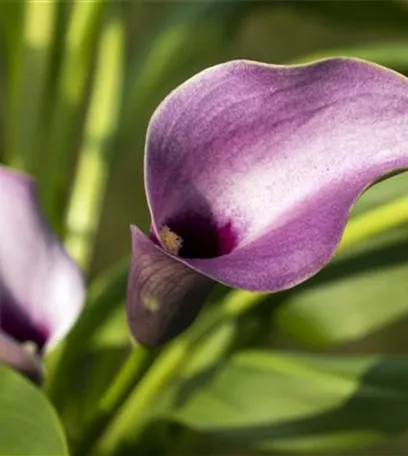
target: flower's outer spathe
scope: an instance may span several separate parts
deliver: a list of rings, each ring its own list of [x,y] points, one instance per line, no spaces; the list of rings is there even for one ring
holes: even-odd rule
[[[319,271],[331,258],[340,240],[351,207],[365,189],[385,174],[408,167],[408,79],[392,71],[370,63],[352,59],[336,58],[299,66],[275,66],[246,61],[234,61],[212,67],[196,75],[172,92],[155,111],[148,129],[145,156],[145,183],[152,221],[151,235],[147,237],[133,227],[132,266],[129,277],[128,314],[134,337],[144,344],[155,345],[177,333],[173,326],[181,319],[186,327],[203,303],[192,291],[198,283],[211,279],[233,287],[262,292],[273,292],[293,287]],[[184,321],[187,308],[191,317]]]
[[[133,315],[133,307],[128,308],[131,327],[138,327],[137,340],[150,345],[155,345],[166,341],[185,329],[196,317],[213,285],[213,281],[204,276],[199,274],[166,254],[156,245],[139,231],[136,227],[132,227],[133,257],[138,259],[132,262],[131,278],[129,282],[129,296],[137,296],[138,301],[137,312]],[[137,277],[137,282],[131,279]]]
[[[22,372],[35,380],[39,380],[41,376],[41,368],[40,355],[59,341],[71,327],[80,312],[84,298],[84,283],[80,272],[46,224],[38,205],[34,183],[29,177],[0,166],[0,361]]]

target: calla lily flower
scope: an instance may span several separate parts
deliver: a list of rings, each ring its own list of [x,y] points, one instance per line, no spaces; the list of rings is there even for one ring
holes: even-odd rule
[[[39,208],[34,183],[29,177],[22,174],[0,166],[0,361],[16,369],[34,380],[40,381],[42,373],[41,356],[47,350],[53,347],[67,332],[73,324],[81,309],[84,298],[84,283],[81,273],[47,225]]]
[[[293,287],[314,275],[331,259],[340,240],[351,208],[362,192],[385,175],[408,167],[408,79],[395,72],[371,63],[353,59],[335,58],[304,65],[277,66],[248,61],[232,61],[209,68],[196,75],[169,94],[154,113],[148,128],[145,153],[145,185],[151,217],[151,229],[148,237],[132,225],[132,259],[128,288],[128,318],[134,337],[143,344],[155,346],[178,334],[192,323],[214,283],[219,282],[230,287],[261,292],[275,292]]]

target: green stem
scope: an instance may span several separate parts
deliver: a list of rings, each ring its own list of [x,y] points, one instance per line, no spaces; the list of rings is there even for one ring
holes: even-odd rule
[[[357,244],[366,239],[385,232],[392,228],[408,222],[408,197],[404,196],[386,204],[380,206],[350,220],[346,227],[343,237],[337,251],[341,251]]]
[[[108,454],[114,454],[117,448],[124,443],[130,435],[134,440],[142,433],[149,420],[150,412],[149,407],[156,396],[175,375],[180,369],[185,358],[189,351],[190,345],[189,339],[185,337],[181,337],[167,347],[156,360],[148,372],[134,388],[121,409],[112,408],[110,416],[114,418],[105,431],[94,438],[102,438],[98,447]],[[129,378],[134,386],[133,380]]]
[[[77,171],[66,220],[67,230],[66,246],[74,258],[85,270],[88,266],[93,252],[93,239],[98,226],[109,172],[110,161],[108,155],[110,148],[109,141],[115,130],[116,126],[121,87],[123,54],[123,29],[117,9],[113,9],[108,21],[104,27],[98,52],[95,83],[91,96],[90,107],[86,123],[84,140],[79,159]],[[77,347],[77,341],[83,342],[84,338],[89,338],[96,322],[107,313],[103,308],[107,299],[94,299],[91,295],[80,320],[67,339],[64,346],[51,359],[48,391],[58,408],[63,408],[63,392],[67,374],[76,360],[77,350],[84,347]],[[114,277],[102,278],[103,287],[116,284],[118,274],[114,273]],[[126,272],[119,274],[119,281],[123,287],[122,278],[126,281],[127,262],[124,269],[122,264],[119,269]],[[125,293],[121,288],[119,293],[123,295],[116,299],[115,303],[125,298]],[[95,306],[99,311],[99,316],[95,316],[95,310],[91,303],[96,301]],[[74,94],[78,95],[78,86],[74,84],[72,89]]]
[[[99,224],[109,173],[111,161],[111,156],[110,152],[112,139],[117,127],[121,97],[123,70],[124,34],[120,15],[114,10],[103,30],[99,47],[95,77],[85,129],[85,133],[77,167],[73,189],[66,217],[66,243],[67,249],[80,266],[87,269],[92,258],[94,239]]]
[[[113,410],[117,410],[127,398],[136,383],[143,373],[149,357],[148,351],[141,346],[136,346],[120,371],[114,382],[107,391],[99,403],[93,418],[82,437],[77,447],[72,450],[72,454],[88,456],[90,453],[93,443],[106,427],[111,419]]]
[[[228,319],[237,318],[263,301],[269,295],[241,290],[234,290],[229,293],[222,303],[212,308],[201,317],[200,322],[166,348],[156,360],[154,364],[137,385],[137,377],[132,377],[132,370],[124,366],[127,374],[119,375],[101,403],[104,418],[101,426],[90,426],[90,431],[86,432],[78,448],[84,448],[88,451],[100,438],[98,446],[109,454],[113,454],[115,450],[129,438],[135,439],[143,430],[149,421],[149,407],[158,393],[176,376],[187,357],[196,343],[218,325]],[[353,219],[349,223],[341,244],[340,249],[348,248],[367,238],[375,235],[408,221],[408,198],[405,197],[375,209]],[[77,452],[78,456],[88,454],[88,452]],[[128,398],[122,391],[131,392]],[[140,371],[135,370],[135,374],[139,377]],[[129,363],[133,363],[131,356]]]
[[[59,207],[61,189],[65,188],[66,170],[72,166],[72,159],[75,145],[73,139],[77,134],[79,124],[78,119],[85,95],[101,24],[102,23],[105,0],[99,0],[87,1],[75,0],[72,5],[61,65],[60,77],[57,90],[56,103],[51,118],[50,137],[48,147],[50,153],[46,153],[46,160],[39,170],[39,181],[41,196],[47,215],[59,229]]]
[[[151,403],[164,386],[176,376],[194,345],[202,338],[226,319],[238,317],[255,306],[268,295],[259,293],[243,292],[238,290],[230,292],[224,300],[216,309],[212,309],[201,319],[201,323],[173,342],[163,351],[146,374],[137,385],[136,379],[129,376],[120,376],[115,381],[111,389],[117,391],[124,390],[129,391],[133,390],[124,403],[124,396],[116,392],[116,396],[109,395],[111,399],[120,396],[121,401],[101,399],[104,404],[109,404],[109,409],[105,407],[104,412],[105,417],[110,416],[110,420],[104,421],[105,427],[97,427],[97,433],[85,432],[84,437],[86,445],[82,442],[78,448],[84,448],[88,451],[97,440],[101,438],[100,447],[109,454],[113,454],[126,437],[131,436],[134,440],[141,433],[149,421],[149,408]],[[77,452],[77,456],[89,454],[85,452]]]
[[[43,176],[44,166],[50,153],[49,146],[50,137],[52,137],[53,132],[50,126],[55,119],[53,111],[60,98],[57,94],[57,89],[59,85],[61,73],[61,67],[65,57],[64,47],[69,25],[69,20],[70,14],[74,0],[70,2],[62,2],[53,0],[55,3],[53,17],[53,26],[48,35],[49,47],[47,50],[47,66],[43,81],[42,97],[40,109],[37,122],[38,126],[38,130],[35,138],[36,142],[33,146],[35,153],[35,163],[31,158],[30,167],[30,173],[40,180]],[[39,187],[42,184],[38,182]]]
[[[26,2],[26,10],[23,33],[23,40],[22,61],[20,82],[19,117],[18,139],[14,143],[19,145],[18,150],[25,168],[29,173],[33,172],[35,164],[38,160],[38,149],[40,142],[40,137],[43,132],[40,122],[46,90],[46,82],[49,68],[57,8],[57,2],[52,0],[45,2]]]
[[[6,50],[6,80],[7,86],[5,91],[6,103],[4,138],[5,142],[4,147],[4,159],[7,164],[13,167],[20,168],[24,168],[23,158],[21,154],[19,143],[19,137],[21,90],[23,45],[23,27],[26,11],[26,2],[0,2],[0,10],[1,30],[5,44]]]

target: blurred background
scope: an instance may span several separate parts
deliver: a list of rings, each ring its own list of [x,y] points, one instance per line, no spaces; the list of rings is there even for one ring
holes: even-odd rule
[[[331,56],[351,56],[369,59],[408,75],[408,3],[404,1],[168,1],[81,1],[71,2],[2,2],[0,6],[1,160],[35,175],[46,215],[73,255],[88,272],[89,282],[128,257],[130,250],[129,224],[148,229],[149,219],[143,185],[143,157],[146,128],[152,112],[168,92],[203,68],[238,57],[276,64],[298,63]],[[313,359],[283,374],[284,368],[268,374],[271,384],[253,375],[250,390],[239,387],[245,372],[228,373],[228,388],[235,393],[241,418],[255,416],[256,429],[240,421],[241,436],[215,423],[218,408],[203,410],[199,401],[176,412],[178,424],[161,419],[154,420],[142,439],[127,447],[123,454],[218,455],[289,454],[408,454],[408,404],[407,399],[408,382],[394,366],[384,368],[391,376],[393,401],[389,402],[378,392],[383,378],[375,376],[376,362],[387,364],[391,356],[408,354],[408,224],[403,224],[342,251],[328,268],[303,286],[267,299],[234,322],[234,329],[224,328],[201,350],[206,356],[217,347],[218,363],[225,363],[244,349],[266,349],[280,354],[299,353],[324,355],[325,367],[314,365]],[[67,387],[65,402],[56,405],[73,440],[129,352],[129,341],[122,299],[116,297],[108,316],[92,337],[76,365],[76,376]],[[370,188],[353,210],[353,218],[406,194],[408,178],[403,174]],[[368,390],[362,393],[370,398],[332,417],[329,412],[353,401],[351,392],[357,379],[367,378]],[[331,376],[331,360],[348,355],[357,360],[364,355],[380,355],[362,368],[350,364]],[[166,390],[157,395],[161,407],[166,403]],[[226,292],[219,287],[209,305]],[[264,410],[281,410],[270,416]],[[251,437],[244,437],[251,427]]]

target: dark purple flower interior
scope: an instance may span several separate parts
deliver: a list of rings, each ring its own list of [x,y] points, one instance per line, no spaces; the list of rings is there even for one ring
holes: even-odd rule
[[[38,348],[39,352],[41,352],[48,338],[48,331],[44,328],[33,324],[27,316],[17,306],[12,304],[8,301],[2,300],[0,303],[0,330],[2,331],[18,342],[22,343],[27,342],[33,342]]]
[[[181,238],[182,243],[178,255],[185,258],[213,258],[230,253],[236,246],[238,242],[238,236],[230,221],[218,225],[212,216],[206,214],[189,212],[170,219],[163,225],[168,227],[171,231]]]

